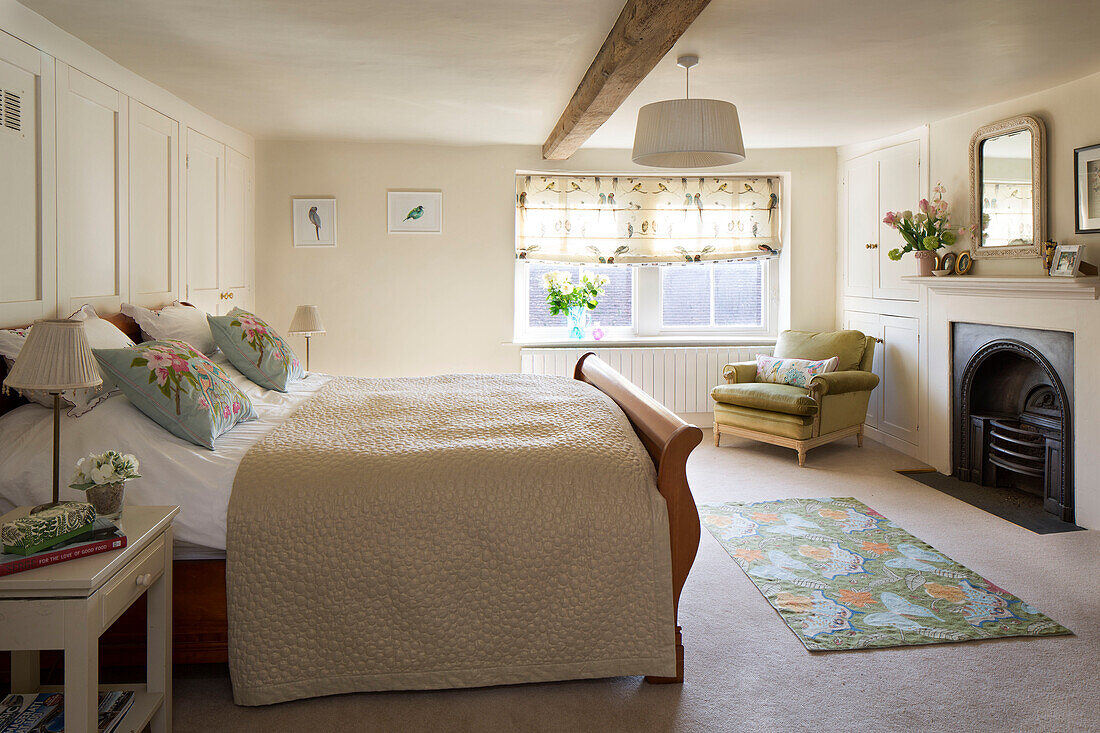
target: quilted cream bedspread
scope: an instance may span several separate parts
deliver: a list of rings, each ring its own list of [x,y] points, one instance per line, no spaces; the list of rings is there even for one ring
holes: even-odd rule
[[[466,687],[607,676],[675,674],[674,629],[667,510],[656,488],[653,465],[622,412],[609,398],[586,384],[564,378],[526,375],[452,375],[439,377],[378,379],[338,378],[246,454],[237,472],[228,511],[227,550],[230,667],[236,703],[250,706],[353,691]]]

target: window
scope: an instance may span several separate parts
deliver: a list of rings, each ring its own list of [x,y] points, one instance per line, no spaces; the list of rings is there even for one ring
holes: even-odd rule
[[[524,341],[564,341],[567,337],[565,317],[549,315],[542,278],[549,271],[566,271],[576,283],[582,272],[607,275],[611,280],[592,315],[593,324],[600,327],[609,341],[682,336],[734,338],[775,335],[775,259],[635,267],[624,266],[576,265],[520,261],[517,265],[517,339]]]
[[[606,275],[610,280],[597,308],[592,313],[592,322],[604,329],[630,329],[634,323],[633,300],[633,268],[612,266],[556,266],[552,263],[532,263],[527,266],[527,290],[528,294],[527,325],[529,329],[554,329],[563,327],[562,316],[551,316],[547,307],[542,279],[545,272],[562,271],[569,273],[573,282],[579,282],[582,270],[595,275]]]
[[[765,263],[758,260],[727,263],[703,263],[662,268],[661,281],[661,324],[663,329],[692,328],[760,328],[766,325]]]
[[[784,173],[735,176],[652,176],[518,172],[516,178],[516,266],[515,333],[517,341],[538,342],[566,341],[568,335],[566,315],[550,316],[542,280],[547,271],[566,271],[576,283],[584,272],[609,277],[609,282],[591,318],[607,341],[662,340],[666,342],[772,338],[777,333],[781,252],[784,245]]]

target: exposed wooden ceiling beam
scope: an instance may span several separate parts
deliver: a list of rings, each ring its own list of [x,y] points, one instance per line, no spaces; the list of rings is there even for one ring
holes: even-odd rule
[[[569,158],[614,112],[665,55],[711,0],[627,0],[616,22],[543,146],[543,159],[562,160]]]

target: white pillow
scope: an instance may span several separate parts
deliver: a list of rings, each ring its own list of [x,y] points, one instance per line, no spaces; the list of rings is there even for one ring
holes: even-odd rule
[[[207,356],[214,354],[218,348],[212,336],[206,315],[201,309],[175,302],[159,310],[153,310],[127,303],[122,305],[122,313],[134,319],[146,335],[153,340],[176,340],[183,341]]]
[[[110,322],[100,319],[91,305],[85,305],[69,317],[84,322],[87,339],[91,348],[132,348],[135,344],[123,332]],[[77,390],[66,390],[61,393],[62,402],[68,410],[67,414],[72,417],[78,417],[89,411],[103,400],[119,392],[118,388],[109,377],[101,372],[104,382],[97,387]],[[30,329],[0,329],[0,356],[4,357],[10,369],[23,345]],[[54,400],[49,393],[39,390],[20,390],[21,394],[27,399],[52,409]]]

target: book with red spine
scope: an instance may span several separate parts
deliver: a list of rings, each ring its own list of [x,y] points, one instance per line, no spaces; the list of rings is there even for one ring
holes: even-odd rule
[[[0,553],[0,577],[26,571],[45,566],[105,552],[121,549],[127,546],[127,537],[118,527],[108,520],[99,517],[93,526],[92,536],[74,540],[28,556],[9,553]]]

